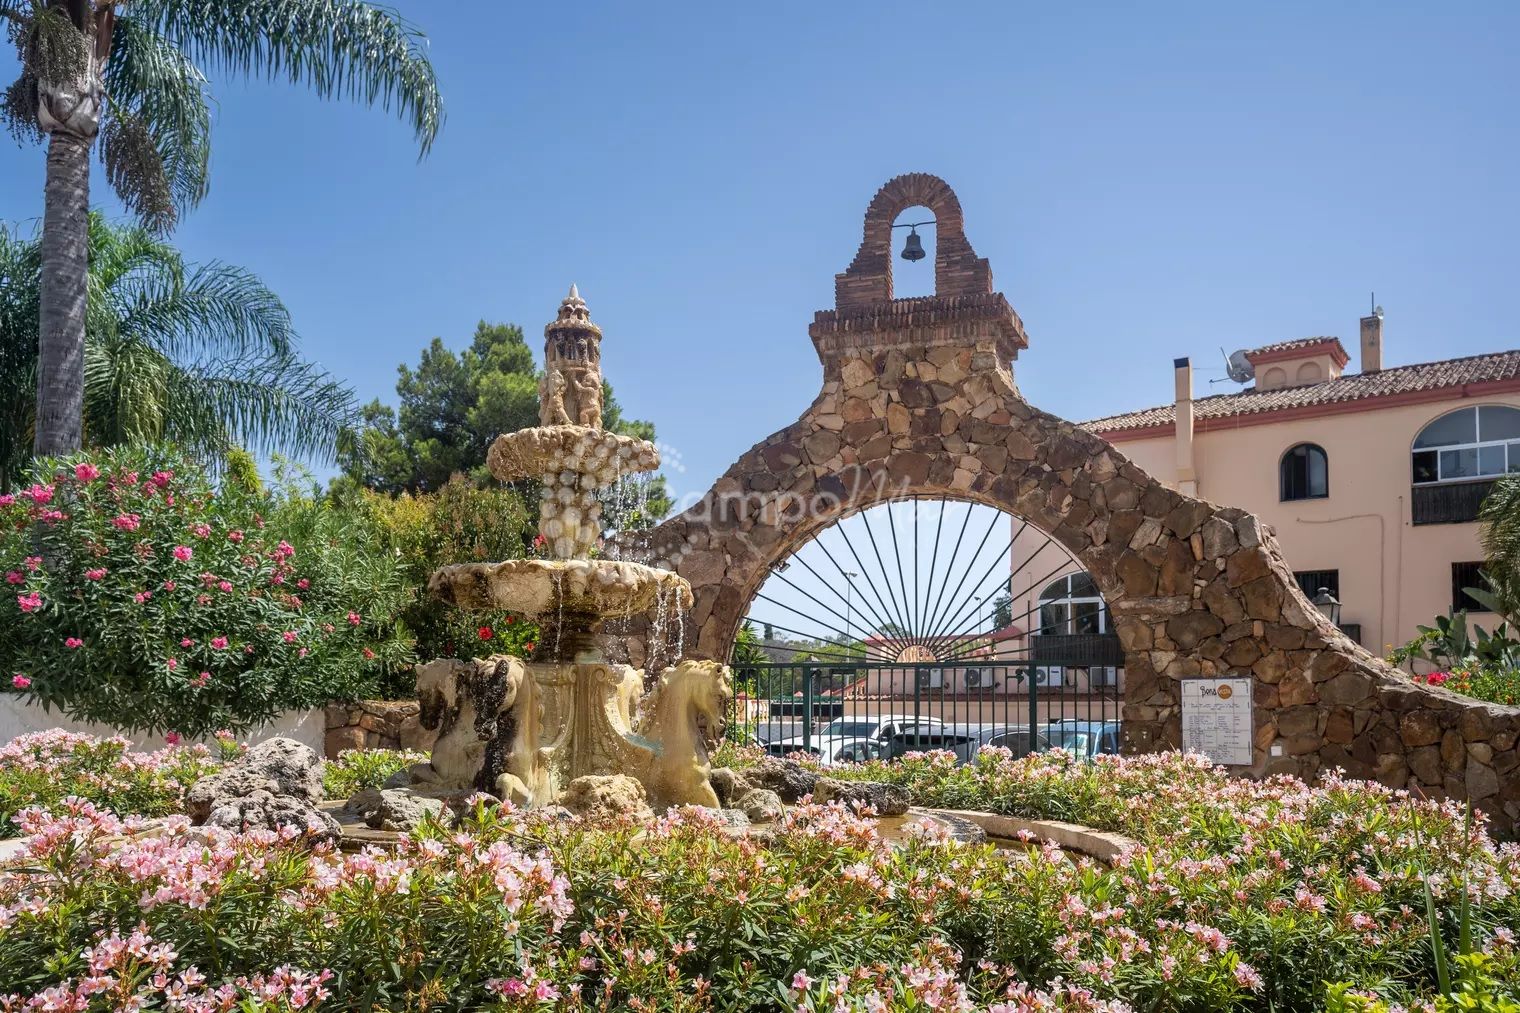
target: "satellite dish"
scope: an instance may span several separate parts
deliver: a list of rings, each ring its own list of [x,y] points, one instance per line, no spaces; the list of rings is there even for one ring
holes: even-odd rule
[[[1247,357],[1247,350],[1242,349],[1226,355],[1226,371],[1229,378],[1235,382],[1244,384],[1254,379],[1254,367]],[[1224,354],[1222,348],[1220,353]]]

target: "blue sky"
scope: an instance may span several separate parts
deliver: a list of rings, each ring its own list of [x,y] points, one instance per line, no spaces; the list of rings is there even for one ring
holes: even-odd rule
[[[459,348],[479,318],[522,323],[534,341],[573,279],[605,331],[604,368],[631,415],[653,419],[684,470],[670,474],[677,493],[698,493],[742,451],[796,416],[817,391],[819,368],[805,328],[854,252],[865,205],[879,184],[902,171],[936,172],[959,192],[970,238],[1025,321],[1032,343],[1016,367],[1023,393],[1039,406],[1079,420],[1168,399],[1173,356],[1216,368],[1218,351],[1318,333],[1352,338],[1372,289],[1387,310],[1387,358],[1392,364],[1520,346],[1507,321],[1517,268],[1520,63],[1513,57],[1520,7],[1512,4],[979,4],[833,3],[451,6],[407,0],[397,6],[429,34],[449,117],[432,155],[419,163],[408,130],[379,111],[320,102],[285,84],[219,82],[212,195],[176,234],[192,258],[220,258],[256,270],[290,305],[307,352],[370,396],[393,398],[395,367],[436,335]],[[29,220],[41,215],[42,150],[0,145],[0,219]],[[900,261],[900,293],[926,291]]]

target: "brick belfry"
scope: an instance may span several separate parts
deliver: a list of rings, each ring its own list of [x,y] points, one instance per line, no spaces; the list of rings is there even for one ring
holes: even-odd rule
[[[834,309],[817,312],[809,331],[824,367],[821,391],[795,422],[752,447],[720,478],[702,501],[647,534],[655,562],[675,569],[691,583],[695,602],[680,637],[688,654],[726,661],[743,615],[772,569],[829,525],[873,505],[904,497],[943,498],[989,505],[1020,518],[1061,544],[1093,578],[1110,609],[1125,655],[1123,739],[1129,753],[1175,748],[1181,743],[1180,680],[1201,676],[1250,676],[1253,684],[1253,760],[1240,774],[1292,773],[1308,777],[1330,768],[1439,797],[1469,798],[1490,815],[1497,833],[1514,834],[1520,810],[1520,712],[1414,684],[1349,639],[1304,598],[1270,530],[1245,510],[1208,503],[1164,486],[1099,437],[1029,405],[1015,385],[1011,364],[1029,343],[1023,324],[966,238],[960,203],[947,183],[929,174],[897,176],[878,191],[866,211],[861,245],[847,270],[836,276]],[[936,222],[935,295],[921,298],[892,298],[892,221],[907,207],[930,208]],[[643,641],[631,636],[627,645],[634,665],[669,661],[642,656]]]

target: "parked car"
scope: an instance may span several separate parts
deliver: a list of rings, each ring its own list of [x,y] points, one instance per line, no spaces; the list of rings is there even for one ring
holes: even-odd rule
[[[959,764],[971,763],[984,746],[1004,747],[1010,749],[1016,757],[1051,748],[1052,742],[1045,733],[1037,734],[1031,743],[1029,725],[977,724],[940,724],[933,727],[905,726],[900,733],[889,740],[884,754],[885,758],[894,758],[910,752],[944,750],[954,753]]]
[[[1100,754],[1117,754],[1119,750],[1120,723],[1116,721],[1097,721],[1067,718],[1049,723],[1046,728],[1046,733],[1054,747],[1067,749],[1080,758],[1089,759]]]
[[[944,725],[940,719],[887,714],[868,717],[839,717],[810,736],[804,736],[800,730],[790,735],[769,740],[764,746],[768,754],[778,756],[800,751],[813,752],[824,765],[847,762],[862,762],[891,755],[888,744],[900,738],[911,728],[915,737],[932,735]],[[926,749],[938,747],[925,745],[916,748]]]

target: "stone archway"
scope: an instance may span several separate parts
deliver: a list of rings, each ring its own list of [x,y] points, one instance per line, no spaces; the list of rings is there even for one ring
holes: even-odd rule
[[[1286,772],[1309,776],[1332,766],[1394,786],[1476,800],[1508,834],[1520,816],[1520,712],[1414,685],[1338,631],[1301,594],[1271,532],[1252,514],[1178,494],[1144,472],[1104,440],[1027,404],[1016,386],[1011,365],[1028,342],[1022,323],[963,234],[959,201],[942,179],[914,173],[888,182],[870,203],[859,253],[836,281],[836,309],[818,312],[809,331],[824,367],[823,389],[799,419],[743,454],[698,505],[658,526],[649,540],[654,553],[691,582],[696,601],[685,632],[686,650],[702,657],[726,657],[748,602],[775,563],[827,525],[871,505],[904,496],[940,496],[987,504],[1026,519],[1065,547],[1087,568],[1107,600],[1126,654],[1124,741],[1128,752],[1175,748],[1181,743],[1180,680],[1195,676],[1251,675],[1254,687],[1254,755],[1246,774]],[[930,206],[938,221],[935,296],[893,300],[890,281],[891,221],[902,209],[918,204]]]

